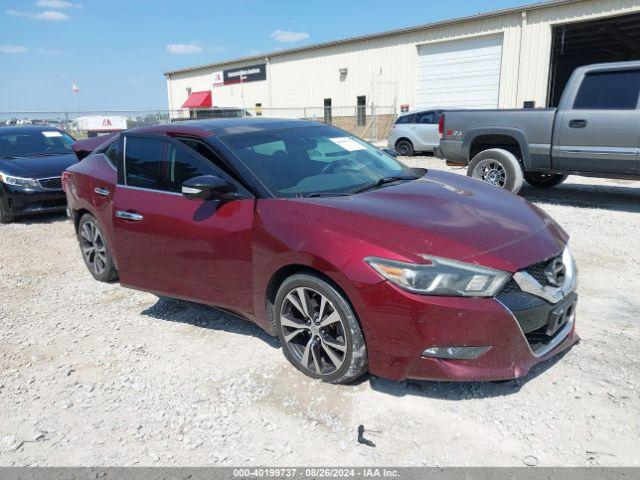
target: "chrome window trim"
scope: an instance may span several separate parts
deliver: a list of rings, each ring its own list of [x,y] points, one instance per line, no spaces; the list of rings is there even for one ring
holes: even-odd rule
[[[122,161],[123,175],[123,185],[126,186],[127,184],[127,175],[126,171],[127,157],[126,153],[127,149],[127,135],[123,136],[123,151],[122,155],[123,155]]]
[[[121,188],[135,190],[151,192],[169,195],[178,196],[182,197],[182,193],[176,192],[172,192],[168,191],[151,189],[140,187],[118,184],[116,188]]]

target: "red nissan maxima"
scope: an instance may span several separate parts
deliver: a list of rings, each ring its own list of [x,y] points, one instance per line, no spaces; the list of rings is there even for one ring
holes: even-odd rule
[[[570,347],[575,341],[576,271],[565,233],[550,217],[521,198],[461,175],[407,168],[391,155],[339,129],[317,122],[256,118],[231,118],[180,123],[126,131],[109,139],[64,174],[63,182],[84,260],[91,274],[99,281],[119,281],[123,286],[219,307],[248,318],[280,339],[285,357],[305,375],[336,383],[349,382],[367,372],[390,379],[424,379],[470,381],[511,379],[525,375],[532,366]]]

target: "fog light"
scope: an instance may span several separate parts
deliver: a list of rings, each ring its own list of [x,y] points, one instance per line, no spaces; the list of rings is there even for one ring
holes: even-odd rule
[[[450,359],[475,359],[493,347],[489,346],[463,347],[447,346],[445,347],[431,347],[425,350],[422,354],[423,357]]]

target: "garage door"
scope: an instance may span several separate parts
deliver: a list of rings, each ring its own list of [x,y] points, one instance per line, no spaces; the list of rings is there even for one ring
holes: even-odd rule
[[[500,73],[502,50],[502,35],[495,35],[419,46],[417,89],[416,101],[418,108],[427,107],[498,108]]]

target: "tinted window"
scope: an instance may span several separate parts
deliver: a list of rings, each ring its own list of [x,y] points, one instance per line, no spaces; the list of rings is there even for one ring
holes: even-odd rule
[[[110,145],[109,145],[105,153],[106,156],[111,164],[116,167],[120,164],[122,157],[122,143],[119,139]]]
[[[585,76],[581,85],[574,104],[574,109],[634,109],[637,107],[640,88],[640,70],[630,71],[596,73],[590,74]]]
[[[168,142],[158,139],[128,137],[126,145],[126,183],[130,186],[179,193],[183,182],[196,176],[219,173],[214,167],[193,156],[187,151],[176,147]]]
[[[402,124],[413,123],[414,115],[413,114],[409,115],[399,116],[395,123],[398,124]]]
[[[435,112],[433,111],[429,111],[427,112],[423,112],[416,114],[416,122],[414,123],[427,124],[436,124],[437,122],[437,117]]]

